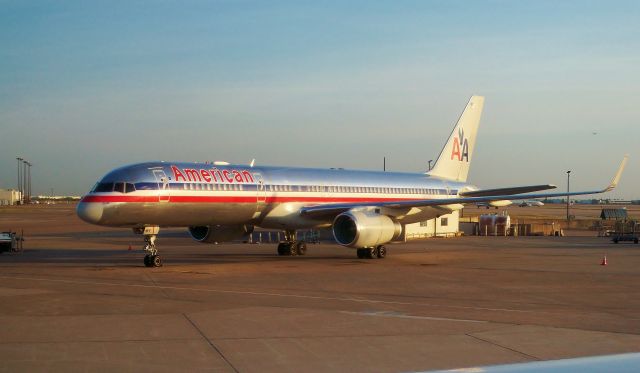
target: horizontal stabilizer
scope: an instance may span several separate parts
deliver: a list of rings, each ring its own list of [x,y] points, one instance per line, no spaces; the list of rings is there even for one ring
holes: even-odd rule
[[[477,190],[461,192],[459,196],[470,197],[481,197],[499,195],[512,195],[532,192],[553,189],[557,186],[550,184],[545,185],[524,186],[516,187],[512,187],[491,189]]]

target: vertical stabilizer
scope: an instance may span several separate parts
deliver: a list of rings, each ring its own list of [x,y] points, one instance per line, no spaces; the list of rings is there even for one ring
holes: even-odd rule
[[[484,103],[484,96],[472,96],[455,126],[450,136],[440,154],[433,168],[426,173],[429,175],[462,182],[466,181],[475,145],[477,132]]]

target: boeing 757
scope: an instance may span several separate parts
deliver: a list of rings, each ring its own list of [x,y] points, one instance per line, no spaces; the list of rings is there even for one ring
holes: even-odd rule
[[[488,203],[492,205],[506,205],[515,200],[603,193],[612,190],[617,185],[627,160],[626,155],[611,183],[603,189],[568,193],[533,194],[556,187],[550,184],[489,189],[480,189],[466,182],[474,150],[479,123],[484,104],[484,97],[472,96],[467,104],[432,169],[425,173],[408,173],[281,167],[267,167],[248,165],[232,165],[225,162],[186,163],[182,162],[151,162],[128,165],[109,172],[82,199],[77,208],[77,215],[86,222],[104,226],[132,228],[135,233],[144,235],[146,253],[144,260],[146,267],[162,266],[155,240],[161,227],[186,227],[194,240],[204,243],[217,243],[246,237],[257,227],[285,231],[285,241],[278,243],[278,255],[305,255],[306,243],[296,238],[296,231],[302,229],[330,228],[337,243],[356,250],[359,258],[385,258],[387,251],[384,245],[400,238],[406,225],[431,219],[462,209],[465,204]]]

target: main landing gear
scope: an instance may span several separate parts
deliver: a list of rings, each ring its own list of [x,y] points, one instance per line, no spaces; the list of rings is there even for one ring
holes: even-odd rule
[[[357,249],[357,257],[361,259],[377,259],[377,258],[381,259],[385,258],[387,254],[387,250],[385,246],[381,245],[376,247],[366,248]]]
[[[283,256],[290,256],[305,255],[307,250],[307,246],[306,242],[296,240],[296,231],[285,231],[285,241],[279,243],[277,249],[278,255]]]
[[[162,260],[158,253],[155,243],[157,236],[159,232],[159,226],[149,226],[142,228],[134,228],[134,233],[139,234],[144,234],[145,245],[144,249],[147,253],[144,258],[144,265],[147,267],[162,267]]]

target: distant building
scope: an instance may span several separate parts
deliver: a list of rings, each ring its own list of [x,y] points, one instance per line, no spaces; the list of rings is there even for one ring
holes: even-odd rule
[[[625,208],[603,208],[601,211],[600,218],[603,220],[626,220],[628,217],[627,209]]]
[[[21,199],[21,192],[17,190],[11,189],[0,189],[0,205],[15,205],[19,203]]]
[[[405,227],[405,239],[408,240],[429,237],[442,237],[455,236],[459,231],[459,211],[455,211],[455,212],[422,222],[411,224],[407,224]]]

